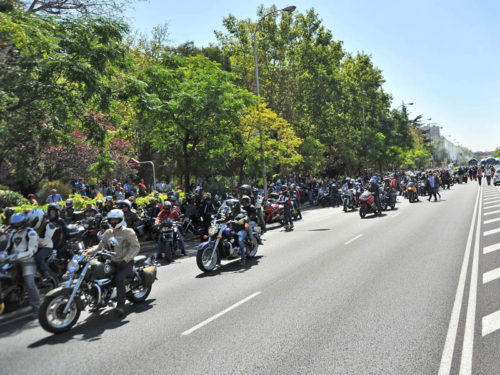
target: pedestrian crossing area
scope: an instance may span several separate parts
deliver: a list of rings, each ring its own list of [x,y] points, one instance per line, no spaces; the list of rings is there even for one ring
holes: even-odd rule
[[[500,335],[500,209],[500,188],[493,186],[484,186],[483,191],[482,206],[481,229],[480,233],[475,234],[480,236],[481,252],[481,265],[482,277],[480,281],[481,284],[478,291],[480,298],[479,302],[489,310],[484,316],[479,316],[481,323],[481,336],[484,337],[493,334]]]

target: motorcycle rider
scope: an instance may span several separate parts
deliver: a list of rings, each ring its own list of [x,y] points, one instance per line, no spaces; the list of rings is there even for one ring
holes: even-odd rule
[[[73,215],[75,210],[73,204],[73,199],[69,198],[70,199],[67,199],[64,207],[61,212],[61,216],[63,220],[64,220],[66,224],[71,224],[73,220]]]
[[[291,208],[291,203],[292,205],[290,194],[286,185],[281,186],[284,190],[281,197],[280,198],[279,204],[283,204],[284,208],[284,219],[285,229],[287,230],[291,230],[294,226],[292,219]]]
[[[58,257],[61,255],[61,251],[64,247],[66,243],[68,237],[67,232],[67,228],[65,222],[60,217],[60,210],[58,204],[50,204],[47,209],[48,218],[51,223],[56,226],[56,230],[52,237],[53,249],[57,251]]]
[[[254,205],[252,203],[251,205],[251,200],[249,196],[245,195],[243,195],[240,201],[243,208],[246,211],[249,222],[249,234],[251,239],[255,238],[254,237],[253,228],[256,224],[257,216],[257,212]],[[257,240],[258,243],[262,245],[262,241],[259,236]]]
[[[21,268],[24,281],[28,296],[29,302],[33,308],[33,317],[37,317],[40,304],[40,294],[35,282],[36,264],[33,257],[38,248],[39,238],[35,230],[28,227],[28,219],[26,215],[21,213],[14,213],[11,218],[11,225],[13,229],[9,236],[7,245],[4,251],[0,253],[0,261],[18,262]]]
[[[370,180],[368,188],[368,192],[369,191],[374,194],[374,198],[377,208],[378,211],[381,212],[380,197],[380,189],[377,183],[377,177],[373,176]]]
[[[51,221],[47,221],[47,217],[44,211],[40,209],[31,210],[27,215],[28,221],[28,225],[36,231],[39,237],[38,250],[34,256],[34,258],[38,268],[45,279],[56,278],[56,276],[50,269],[47,263],[47,259],[53,254],[53,237],[58,228]]]
[[[113,200],[112,196],[106,196],[105,199],[105,203],[103,211],[103,214],[106,215],[112,210],[115,209],[113,202]]]
[[[157,225],[161,223],[161,221],[167,220],[171,220],[175,222],[180,220],[180,216],[177,210],[172,208],[172,203],[166,199],[163,204],[163,208],[160,212],[155,222]],[[186,255],[185,248],[184,239],[181,232],[175,226],[174,232],[182,255],[184,256]],[[158,258],[161,256],[161,247],[159,243],[157,252]]]
[[[117,288],[117,303],[116,310],[121,316],[125,315],[125,300],[126,296],[125,279],[133,271],[133,259],[140,251],[140,245],[136,235],[133,229],[124,226],[125,220],[123,211],[117,209],[113,209],[108,213],[107,217],[110,228],[105,231],[99,244],[88,250],[87,253],[91,254],[105,249],[117,253],[110,258],[116,268],[114,280]]]
[[[238,237],[238,243],[240,248],[241,256],[241,264],[244,265],[246,261],[246,250],[244,241],[245,241],[247,234],[245,227],[245,225],[248,221],[248,217],[244,213],[240,212],[234,218],[234,220],[231,225],[233,230],[237,233]]]
[[[96,204],[95,209],[96,209],[98,213],[103,214],[104,214],[104,210],[103,201],[101,199],[97,199],[99,200],[96,200]]]
[[[300,197],[300,193],[298,189],[295,184],[293,184],[290,186],[291,192],[292,204],[294,205],[297,211],[298,217],[298,219],[302,219],[302,216],[300,208],[300,201],[299,203]]]
[[[117,202],[117,208],[122,210],[124,214],[124,218],[126,223],[126,227],[134,229],[138,226],[142,225],[142,221],[136,212],[132,211],[131,206],[132,208],[132,206],[129,200],[122,200]]]

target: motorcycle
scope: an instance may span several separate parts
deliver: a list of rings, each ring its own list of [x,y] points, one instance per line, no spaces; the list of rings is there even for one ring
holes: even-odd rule
[[[416,188],[415,183],[410,181],[407,185],[406,188],[406,194],[408,198],[410,203],[412,203],[418,201],[417,189]]]
[[[355,196],[353,189],[349,189],[347,186],[342,188],[342,199],[343,209],[346,213],[348,209],[354,210],[356,207],[354,196]]]
[[[315,205],[319,206],[320,204],[322,207],[326,207],[330,205],[330,195],[328,191],[327,190],[323,190],[322,192],[318,194],[317,201],[316,199]]]
[[[208,272],[213,271],[215,267],[219,264],[221,260],[227,260],[239,258],[241,254],[238,242],[238,234],[232,228],[233,221],[224,222],[227,220],[223,217],[218,219],[214,218],[206,236],[207,241],[199,245],[197,255],[197,264],[200,270],[204,272]],[[261,235],[261,229],[257,226],[253,226],[253,238],[247,235],[245,241],[245,249],[247,258],[255,257],[259,246],[258,241]],[[248,231],[248,224],[244,224],[247,231]]]
[[[373,193],[371,193],[371,192],[367,190],[363,192],[359,198],[360,207],[359,212],[361,218],[363,218],[369,213],[373,213],[376,215],[381,213],[381,212],[377,207],[375,203],[375,199]]]
[[[284,206],[278,203],[279,199],[279,194],[275,193],[271,193],[264,207],[264,217],[266,224],[277,223],[283,223],[284,215]]]
[[[113,278],[115,271],[115,267],[108,259],[117,253],[106,251],[101,251],[92,255],[83,252],[74,256],[68,266],[68,270],[64,278],[68,280],[66,284],[47,293],[40,307],[39,314],[40,325],[47,331],[53,333],[60,333],[70,330],[78,321],[81,311],[87,307],[91,313],[107,306],[112,306],[116,299],[116,288]],[[136,256],[133,261],[133,272],[126,278],[126,297],[131,303],[136,304],[144,302],[149,295],[156,277],[157,269],[151,258],[144,256]]]
[[[391,207],[391,211],[395,209],[396,201],[396,193],[393,193],[391,188],[389,186],[388,188],[383,190],[381,193],[381,202],[382,210],[385,211],[390,207]]]
[[[178,229],[177,227],[171,219],[167,219],[169,220],[164,220],[160,223],[156,225],[157,230],[159,233],[158,247],[159,245],[160,247],[161,254],[164,254],[166,261],[170,262],[174,260],[178,247],[179,249],[176,233]]]
[[[0,265],[0,315],[9,312],[13,311],[28,305],[27,292],[25,288],[24,281],[20,268],[16,263],[2,262]],[[41,295],[45,294],[57,286],[57,281],[52,278],[44,279],[38,270],[35,275],[35,283]]]

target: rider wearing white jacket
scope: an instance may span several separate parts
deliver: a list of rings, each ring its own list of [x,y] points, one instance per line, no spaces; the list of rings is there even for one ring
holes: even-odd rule
[[[0,253],[0,260],[6,260],[10,262],[18,262],[21,267],[26,289],[28,294],[28,299],[33,308],[34,315],[37,315],[40,304],[40,295],[37,287],[35,281],[36,265],[34,259],[34,255],[38,249],[39,239],[38,235],[34,229],[28,227],[28,219],[26,215],[20,213],[16,213],[11,218],[11,224],[13,228],[8,240],[7,246],[4,251]]]

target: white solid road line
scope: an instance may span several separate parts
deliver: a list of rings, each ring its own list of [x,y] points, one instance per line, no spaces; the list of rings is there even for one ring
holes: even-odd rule
[[[488,209],[499,207],[500,207],[500,204],[496,205],[490,206],[485,206],[484,208],[485,210]]]
[[[488,224],[500,221],[500,218],[494,218],[496,219],[492,219],[484,221],[483,224]]]
[[[500,243],[497,243],[483,248],[483,254],[487,254],[495,251],[500,250]]]
[[[359,238],[363,236],[363,234],[359,234],[359,235],[344,243],[344,245],[347,245]]]
[[[493,281],[499,278],[500,278],[500,268],[496,268],[496,269],[486,272],[483,275],[483,284],[485,284],[491,281]]]
[[[500,210],[495,210],[497,211],[493,211],[486,213],[484,213],[484,216],[495,214],[500,213]]]
[[[192,328],[181,333],[182,336],[186,336],[201,328],[206,325],[222,316],[241,305],[257,296],[262,292],[258,291],[231,306],[217,314],[213,316],[193,327]]]
[[[482,335],[483,337],[491,333],[500,329],[500,310],[499,310],[482,318]]]
[[[478,272],[479,254],[481,226],[481,205],[479,205],[479,218],[477,222],[473,258],[471,273],[469,294],[467,311],[465,325],[464,336],[462,350],[462,355],[460,365],[460,375],[468,375],[472,374],[472,365],[474,340],[475,324],[476,314],[477,294]],[[482,189],[480,189],[480,194],[482,198]]]
[[[457,334],[458,326],[464,294],[465,284],[469,262],[471,248],[474,229],[474,225],[476,220],[479,200],[480,191],[478,190],[471,223],[461,269],[454,302],[452,309],[451,315],[444,347],[441,359],[439,371],[439,375],[449,375],[453,358],[454,350]]]
[[[500,228],[496,228],[498,229],[488,230],[490,231],[485,231],[483,235],[486,236],[493,234],[499,233],[500,232]]]

